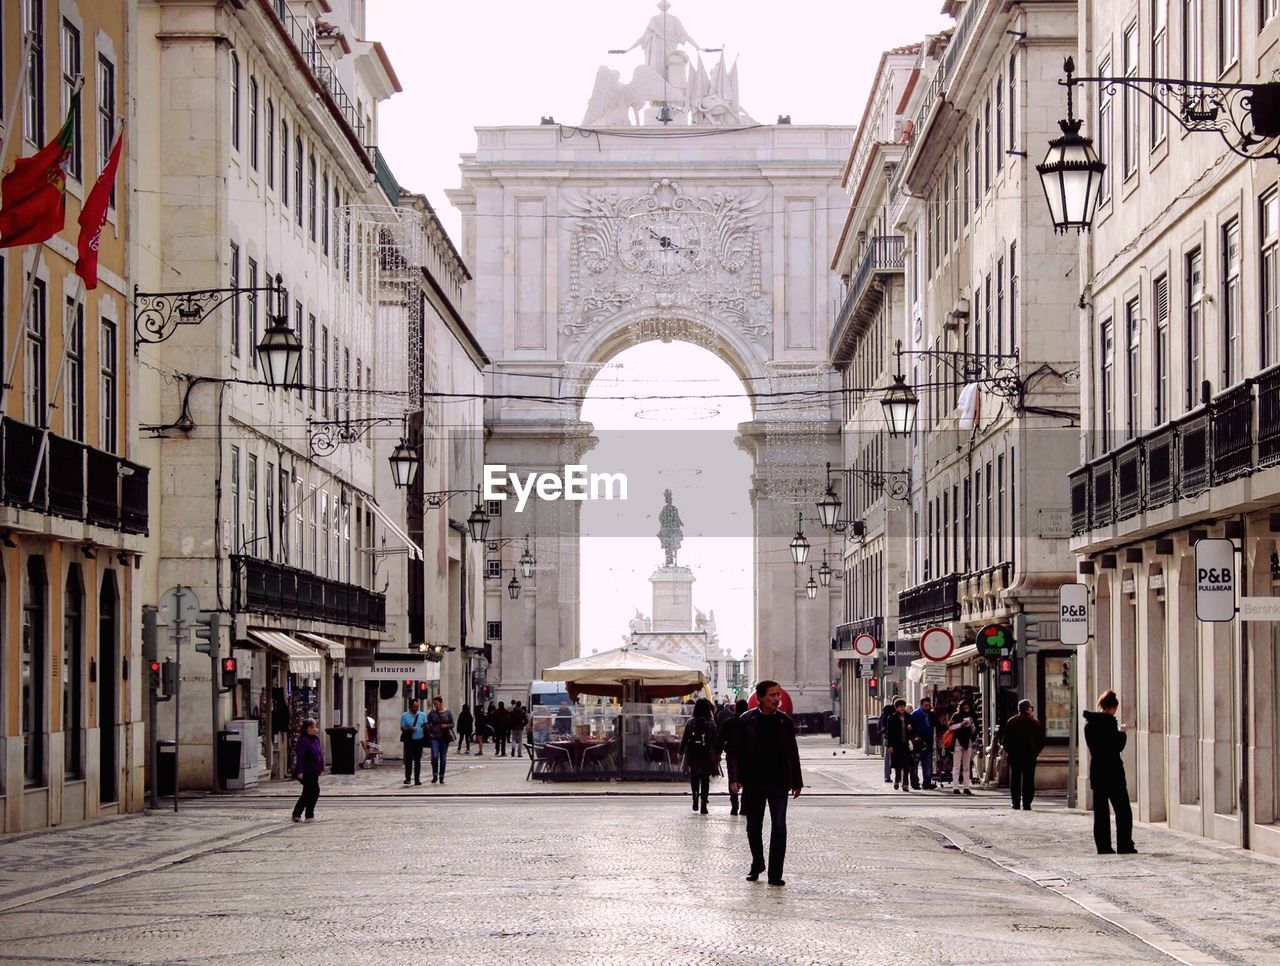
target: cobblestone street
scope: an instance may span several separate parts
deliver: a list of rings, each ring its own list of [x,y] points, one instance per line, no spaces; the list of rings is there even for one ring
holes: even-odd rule
[[[885,792],[877,762],[810,739],[803,754],[813,787],[792,806],[786,889],[743,881],[747,864],[742,819],[730,817],[724,796],[713,796],[711,816],[691,815],[680,786],[529,787],[521,760],[459,758],[447,786],[404,789],[395,762],[357,776],[330,778],[314,825],[288,822],[291,787],[269,786],[236,798],[185,802],[179,815],[168,812],[10,839],[0,851],[0,957],[15,961],[128,962],[371,962],[534,963],[575,960],[597,963],[1172,962],[1269,962],[1279,955],[1274,929],[1280,868],[1270,861],[1167,832],[1140,826],[1137,858],[1092,855],[1088,817],[1050,801],[1030,814],[1011,812],[1002,793],[980,793],[974,798]]]

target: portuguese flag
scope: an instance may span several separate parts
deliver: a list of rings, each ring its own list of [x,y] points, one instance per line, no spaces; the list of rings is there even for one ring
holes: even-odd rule
[[[58,233],[65,225],[65,167],[70,157],[79,110],[79,92],[72,96],[69,111],[59,132],[45,147],[31,157],[17,159],[12,170],[0,180],[0,248],[43,242]]]

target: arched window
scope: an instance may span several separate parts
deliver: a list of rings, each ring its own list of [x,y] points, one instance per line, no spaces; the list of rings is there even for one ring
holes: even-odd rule
[[[302,143],[299,136],[294,137],[294,176],[295,222],[300,229],[304,224],[303,199],[303,168]]]
[[[68,779],[80,779],[84,777],[84,729],[85,721],[84,692],[86,671],[84,653],[84,592],[79,566],[73,564],[68,569],[65,591],[62,654],[62,730],[64,734],[64,771]]]
[[[23,740],[24,777],[27,788],[45,786],[46,763],[48,687],[47,634],[47,581],[43,557],[32,555],[28,560],[23,600],[21,672],[22,680],[20,717]]]

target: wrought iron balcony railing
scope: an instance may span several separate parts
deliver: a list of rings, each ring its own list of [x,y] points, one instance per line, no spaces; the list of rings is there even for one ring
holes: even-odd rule
[[[960,613],[958,591],[960,575],[954,573],[909,588],[899,594],[898,609],[899,627],[915,627],[958,619]]]
[[[320,47],[314,24],[294,15],[285,0],[277,0],[269,5],[287,36],[307,66],[318,85],[331,97],[334,104],[360,145],[364,145],[368,139],[363,118],[339,81],[335,71]]]
[[[883,617],[875,616],[841,624],[836,626],[832,642],[832,649],[838,651],[852,650],[854,639],[863,634],[871,634],[880,644],[884,643],[883,628],[884,624]]]
[[[903,273],[905,264],[904,249],[906,240],[900,235],[874,236],[869,240],[865,252],[839,311],[829,342],[829,353],[833,359],[850,326],[869,318],[879,304],[879,298],[872,295],[880,290],[871,283],[882,275]]]
[[[367,589],[327,578],[290,566],[243,555],[233,555],[233,599],[238,610],[380,630],[386,627],[386,609],[385,596]]]

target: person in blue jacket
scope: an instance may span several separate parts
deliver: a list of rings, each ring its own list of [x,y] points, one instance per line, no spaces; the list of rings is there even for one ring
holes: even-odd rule
[[[319,776],[324,772],[325,762],[322,744],[318,734],[318,726],[316,720],[308,718],[304,723],[296,745],[294,775],[295,779],[302,784],[302,790],[293,810],[292,817],[293,822],[300,822],[304,815],[307,822],[314,821],[314,809],[320,793],[319,784]]]
[[[917,761],[913,758],[911,769],[911,788],[920,788],[922,779],[923,788],[932,789],[936,787],[933,781],[933,768],[934,742],[937,729],[937,718],[933,711],[931,698],[923,697],[918,708],[910,714],[913,735],[919,746],[918,761],[920,767],[917,771]]]

